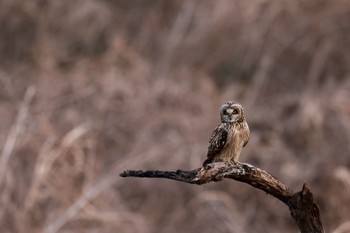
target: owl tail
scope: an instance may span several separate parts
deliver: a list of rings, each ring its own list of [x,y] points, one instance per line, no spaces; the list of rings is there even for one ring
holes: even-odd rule
[[[203,162],[202,166],[205,167],[209,164],[213,162],[213,159],[212,158],[208,158]]]

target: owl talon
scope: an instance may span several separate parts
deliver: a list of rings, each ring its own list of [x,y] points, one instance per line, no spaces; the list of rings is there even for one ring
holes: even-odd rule
[[[229,164],[232,166],[234,166],[238,163],[234,161],[230,161]]]

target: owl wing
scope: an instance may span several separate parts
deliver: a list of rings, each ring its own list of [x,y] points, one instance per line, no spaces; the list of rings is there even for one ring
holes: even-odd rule
[[[218,154],[219,154],[224,147],[226,143],[228,135],[228,132],[223,125],[218,125],[220,126],[216,127],[211,136],[209,142],[208,150],[207,155],[208,159],[202,164],[205,165],[212,162],[212,159]]]
[[[243,145],[244,148],[248,143],[249,140],[246,140]]]
[[[243,145],[244,148],[247,144],[248,144],[250,132],[249,127],[247,123],[245,123],[244,128],[247,129],[243,132],[245,132],[245,139],[246,139]]]

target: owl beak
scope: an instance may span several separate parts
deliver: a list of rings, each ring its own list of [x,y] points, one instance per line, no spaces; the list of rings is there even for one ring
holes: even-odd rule
[[[226,110],[229,115],[230,113],[230,116],[233,112],[233,109],[230,108]]]

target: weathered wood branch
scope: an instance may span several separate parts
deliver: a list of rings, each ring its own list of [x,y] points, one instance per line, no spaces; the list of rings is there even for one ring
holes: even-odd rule
[[[287,205],[289,208],[291,215],[297,224],[301,232],[302,233],[324,233],[320,217],[319,209],[317,205],[313,200],[313,195],[308,186],[304,183],[302,190],[298,192],[294,192],[276,178],[267,172],[263,170],[246,163],[237,163],[233,164],[224,162],[211,163],[210,166],[189,171],[182,170],[172,171],[159,171],[155,170],[151,171],[133,170],[126,170],[119,175],[122,177],[159,178],[163,178],[175,180],[192,184],[196,184],[200,185],[214,181],[215,182],[220,181],[225,178],[233,179],[242,182],[246,183],[254,187],[262,190],[278,199]]]

